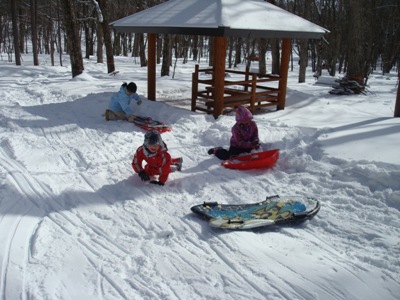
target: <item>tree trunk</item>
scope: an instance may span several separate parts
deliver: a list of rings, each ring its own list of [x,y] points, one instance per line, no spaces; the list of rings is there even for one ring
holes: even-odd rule
[[[306,70],[308,63],[308,40],[300,40],[299,42],[298,40],[299,52],[299,60],[300,58],[299,65],[299,73],[298,82],[300,83],[304,83],[306,80]]]
[[[38,27],[37,20],[37,1],[35,0],[31,0],[31,27],[32,33],[31,31],[32,36],[32,40],[33,58],[33,62],[35,66],[39,66],[38,51],[38,42],[37,25]]]
[[[274,74],[279,74],[280,72],[280,53],[279,40],[277,39],[271,39],[270,43],[271,47],[272,61],[272,68],[271,73]],[[276,1],[274,0],[269,0],[266,2],[272,3],[270,4],[276,5]]]
[[[272,39],[270,43],[271,44],[272,60],[272,74],[279,74],[280,72],[280,53],[279,40],[275,39]]]
[[[102,27],[100,23],[98,21],[97,24],[97,63],[102,63],[104,62],[103,57],[103,38]]]
[[[242,47],[242,38],[238,37],[235,42],[235,56],[234,67],[238,67],[236,66],[241,63],[241,58],[242,50],[241,45]]]
[[[266,39],[262,38],[260,39],[259,40],[259,74],[265,75],[267,73],[266,62],[266,57],[268,42]]]
[[[233,60],[232,57],[233,57],[234,43],[235,39],[232,37],[231,36],[228,40],[228,68],[231,69],[232,67]]]
[[[88,59],[89,59],[91,54],[93,51],[93,43],[91,42],[92,38],[91,35],[92,37],[91,28],[90,30],[89,25],[86,21],[84,25],[85,39],[85,58]]]
[[[72,77],[76,77],[82,73],[84,69],[80,37],[77,25],[77,20],[73,6],[74,5],[73,0],[62,0],[64,12],[64,19],[65,29],[67,37],[67,42],[71,65]]]
[[[161,63],[162,51],[163,39],[160,35],[156,35],[156,63],[159,64]]]
[[[12,24],[13,26],[14,49],[15,53],[15,59],[16,65],[21,65],[21,56],[19,44],[19,35],[18,24],[17,5],[16,0],[9,0],[11,1]]]
[[[85,51],[85,59],[89,59],[91,54],[94,54],[90,52],[93,52],[93,43],[91,43],[92,38],[94,34],[91,31],[90,25],[91,21],[92,20],[83,20],[82,25],[81,24],[84,33]],[[84,5],[82,8],[84,16],[85,15],[89,15],[88,9],[89,10],[87,5]]]
[[[141,67],[143,67],[147,66],[147,61],[145,49],[144,36],[141,32],[140,34],[136,34],[136,39],[137,37],[139,45],[139,49],[140,63]]]
[[[199,49],[198,51],[199,36],[195,35],[194,37],[193,35],[192,44],[192,53],[193,55],[192,59],[193,61],[197,61],[198,57]]]
[[[109,24],[109,20],[107,10],[107,1],[105,0],[100,0],[98,1],[101,11],[102,11],[103,19],[101,23],[103,34],[104,42],[106,50],[107,72],[107,73],[111,73],[116,70],[115,69],[114,56],[113,51],[111,34],[111,30],[108,24]]]
[[[302,39],[298,41],[299,49],[299,57],[300,61],[298,82],[303,84],[306,80],[306,69],[308,65],[308,43],[309,45],[308,39]],[[306,19],[306,20],[310,20],[311,11],[312,7],[312,1],[314,0],[303,0],[299,5],[300,15]]]
[[[50,49],[51,65],[53,66],[55,65],[55,61],[54,54],[55,50],[54,43],[55,45],[53,30],[54,32],[53,25],[53,19],[51,18],[49,18],[48,23],[49,21],[48,27],[50,42]]]
[[[25,19],[21,16],[23,16],[27,13],[25,12],[27,11],[23,10],[21,3],[19,3],[18,10],[18,15],[17,13],[18,18],[18,22],[19,32],[18,31],[19,37],[19,49],[20,53],[28,53],[28,49],[27,45],[25,46],[24,44],[26,33],[25,27],[26,23]]]
[[[170,49],[172,48],[170,47],[171,41],[171,37],[169,34],[165,34],[164,37],[163,49],[162,53],[163,53],[162,57],[163,57],[162,61],[161,72],[161,76],[169,76],[170,74],[170,67],[172,63],[171,60]]]
[[[120,56],[122,54],[121,49],[121,37],[122,33],[116,33],[114,34],[113,49],[113,55],[118,56]]]
[[[57,29],[58,38],[59,48],[59,56],[60,66],[63,66],[62,57],[63,51],[62,42],[61,25],[60,8],[59,1],[57,1],[57,12],[58,22]]]
[[[209,38],[208,48],[209,52],[208,51],[209,59],[209,64],[208,64],[210,67],[213,66],[213,54],[214,50],[213,48],[214,38],[210,37],[212,38]]]
[[[348,52],[348,61],[347,78],[358,81],[362,86],[364,83],[366,58],[364,54],[365,41],[364,36],[364,28],[366,25],[363,15],[363,1],[359,0],[352,0],[348,2],[349,6],[349,16],[348,21],[350,22],[351,30],[349,27],[348,36],[348,43],[349,47]]]

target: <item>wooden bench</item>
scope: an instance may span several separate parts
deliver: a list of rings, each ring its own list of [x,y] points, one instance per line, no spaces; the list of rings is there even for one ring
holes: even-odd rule
[[[225,80],[224,87],[223,112],[228,108],[232,108],[233,109],[239,106],[246,106],[254,113],[254,110],[269,106],[277,106],[280,92],[279,87],[279,80],[282,79],[278,76],[265,75],[261,77],[256,73],[250,73],[247,68],[246,72],[234,70],[228,70],[225,72],[244,75],[244,80],[234,80],[230,79]],[[201,70],[196,67],[196,71],[193,75],[192,100],[192,111],[200,110],[210,114],[213,113],[214,107],[214,94],[215,88],[212,83],[212,79],[199,79],[199,71],[212,71],[212,69]],[[275,82],[278,87],[266,86],[265,83],[271,83]],[[204,90],[198,90],[199,84],[205,85]]]

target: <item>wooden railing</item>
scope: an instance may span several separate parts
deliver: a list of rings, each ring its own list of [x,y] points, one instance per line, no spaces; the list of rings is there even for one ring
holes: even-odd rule
[[[281,93],[280,84],[281,77],[269,75],[261,75],[255,72],[250,72],[248,67],[245,71],[229,70],[225,70],[223,109],[223,113],[240,106],[246,106],[253,112],[257,109],[269,106],[275,106],[279,107],[280,103],[280,99],[279,94]],[[196,64],[195,71],[192,75],[192,100],[191,107],[192,111],[200,110],[212,114],[214,111],[214,102],[215,104],[214,93],[215,89],[213,84],[213,80],[209,78],[205,79],[201,79],[199,75],[202,74],[206,75],[208,74],[212,75],[213,69],[201,69]],[[243,79],[238,76],[228,78],[229,74],[243,75]]]

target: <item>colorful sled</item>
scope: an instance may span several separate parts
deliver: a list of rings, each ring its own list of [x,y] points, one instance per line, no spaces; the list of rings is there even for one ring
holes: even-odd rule
[[[219,228],[237,230],[241,230],[274,225],[280,225],[290,223],[302,222],[313,218],[320,211],[320,202],[314,199],[306,197],[306,198],[295,196],[281,197],[277,195],[265,198],[266,200],[258,203],[234,205],[224,204],[219,204],[216,202],[205,203],[191,207],[193,212],[202,216],[208,220],[210,226]]]
[[[171,126],[159,121],[153,120],[151,117],[135,116],[133,123],[137,126],[146,131],[156,130],[161,133],[167,132],[172,130]]]
[[[279,148],[271,150],[244,155],[234,157],[229,159],[222,162],[221,165],[227,168],[234,169],[244,170],[262,168],[270,168],[274,166],[277,161],[279,157]]]

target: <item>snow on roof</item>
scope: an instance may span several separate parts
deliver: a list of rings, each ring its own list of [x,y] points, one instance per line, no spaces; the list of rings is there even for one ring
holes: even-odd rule
[[[119,32],[154,33],[169,33],[216,36],[231,36],[275,38],[320,38],[329,31],[313,23],[262,0],[171,0],[166,2],[118,20],[110,25]]]

